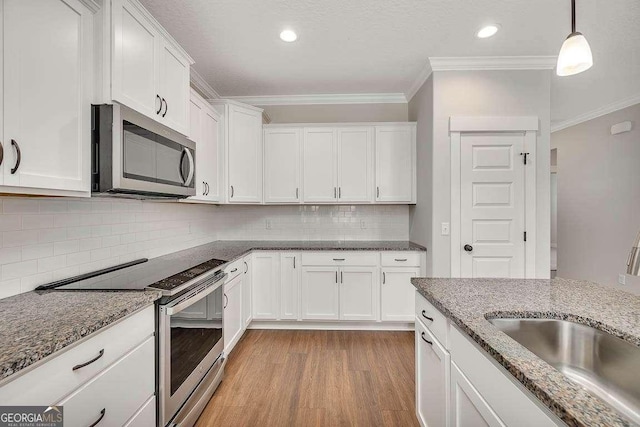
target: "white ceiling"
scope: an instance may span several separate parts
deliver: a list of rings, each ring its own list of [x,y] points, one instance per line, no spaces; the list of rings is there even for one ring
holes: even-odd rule
[[[187,0],[140,0],[143,4],[189,53],[196,62],[194,69],[223,96],[236,96],[367,93],[407,93],[430,57],[556,55],[564,39],[570,31],[570,0]],[[563,121],[640,94],[640,0],[577,0],[577,29],[587,37],[593,50],[595,67],[581,75],[562,78],[554,76],[552,83],[552,121]],[[475,38],[475,32],[485,23],[500,23],[503,29],[493,38],[482,40]],[[284,27],[295,29],[300,37],[296,43],[284,43],[277,37]]]

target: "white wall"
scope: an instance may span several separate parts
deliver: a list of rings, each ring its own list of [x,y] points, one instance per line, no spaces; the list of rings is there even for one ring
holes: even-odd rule
[[[437,277],[450,277],[450,237],[441,235],[441,223],[450,221],[450,153],[449,120],[451,116],[538,116],[540,120],[537,145],[537,239],[536,268],[538,277],[549,277],[549,271],[550,165],[550,90],[551,70],[543,71],[437,71],[433,73],[433,156],[432,163],[433,189],[432,202],[433,210],[432,233],[432,244],[428,246],[433,258],[433,275]]]
[[[17,197],[0,198],[0,298],[31,290],[41,284],[143,257],[150,258],[216,240],[408,240],[408,206],[214,206],[194,204],[108,199],[23,198]],[[265,229],[267,219],[271,224],[271,229]]]
[[[297,105],[275,106],[262,106],[271,119],[271,123],[314,123],[355,122],[403,122],[407,121],[408,113],[408,107],[406,103],[384,103],[382,104],[350,104],[328,105]]]
[[[630,107],[557,132],[552,134],[552,147],[558,150],[558,276],[562,277],[588,280],[611,286],[617,286],[618,274],[625,272],[627,257],[640,226],[640,104]],[[611,136],[610,129],[611,125],[628,120],[634,121],[632,132]],[[627,276],[627,285],[621,288],[640,294],[640,278]]]
[[[411,100],[409,104],[409,121],[417,121],[417,204],[410,207],[410,239],[430,249],[432,244],[432,231],[433,209],[432,199],[433,191],[433,95],[433,77],[431,75]],[[431,277],[433,252],[429,250],[426,255],[426,275]]]

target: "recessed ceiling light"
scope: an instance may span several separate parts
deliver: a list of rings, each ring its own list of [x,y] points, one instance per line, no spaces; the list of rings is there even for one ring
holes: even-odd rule
[[[293,42],[297,40],[297,35],[294,31],[290,30],[283,30],[280,34],[281,41],[282,40],[286,42]]]
[[[491,24],[493,25],[488,25],[480,29],[477,33],[477,37],[480,38],[488,38],[494,35],[499,31],[500,27],[498,24]]]

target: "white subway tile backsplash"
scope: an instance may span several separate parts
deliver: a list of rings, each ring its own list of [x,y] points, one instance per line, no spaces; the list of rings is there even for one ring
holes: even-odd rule
[[[100,199],[85,200],[50,198],[11,198],[0,198],[0,298],[31,290],[41,284],[144,257],[151,258],[217,240],[408,240],[408,206],[217,206],[149,201]],[[268,220],[270,228],[265,228]]]

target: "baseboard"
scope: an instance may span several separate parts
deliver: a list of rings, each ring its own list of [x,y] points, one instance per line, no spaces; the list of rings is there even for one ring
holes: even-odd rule
[[[414,331],[414,322],[380,322],[364,321],[360,322],[354,321],[274,321],[254,320],[249,324],[248,329],[253,329],[294,330],[359,330],[382,331]]]

